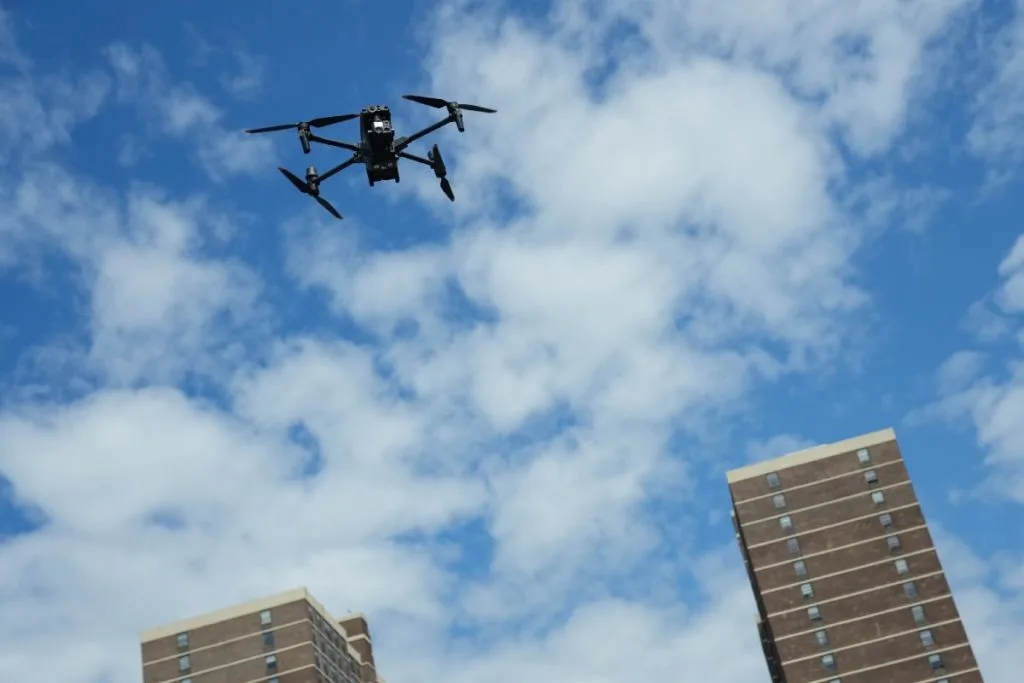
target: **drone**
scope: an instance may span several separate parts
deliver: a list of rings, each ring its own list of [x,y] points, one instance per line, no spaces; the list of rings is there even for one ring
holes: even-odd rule
[[[400,182],[399,159],[407,159],[430,167],[440,182],[440,187],[449,200],[454,202],[455,197],[439,147],[435,143],[425,158],[406,151],[410,144],[454,122],[459,132],[464,132],[463,111],[497,113],[494,109],[417,95],[403,95],[404,99],[438,109],[447,109],[448,115],[443,119],[409,136],[396,138],[389,107],[385,105],[366,106],[359,114],[346,114],[317,118],[292,124],[284,124],[245,130],[247,135],[296,129],[304,155],[310,153],[312,143],[348,150],[353,156],[322,174],[311,164],[305,171],[305,181],[284,167],[277,169],[302,193],[310,196],[335,218],[342,219],[342,215],[320,194],[320,185],[327,179],[355,164],[363,163],[370,187],[382,181]],[[356,144],[321,137],[312,131],[358,118],[360,122],[360,143]]]

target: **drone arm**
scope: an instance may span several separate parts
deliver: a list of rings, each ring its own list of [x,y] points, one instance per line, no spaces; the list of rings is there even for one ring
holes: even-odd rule
[[[336,174],[354,164],[362,160],[362,154],[356,153],[347,160],[330,169],[317,177],[317,182],[321,183],[328,178]]]
[[[325,138],[311,133],[309,136],[310,141],[337,148],[344,149],[355,152],[359,152],[360,148],[354,144]]]
[[[456,121],[455,117],[450,116],[409,136],[403,138],[395,144],[395,149],[397,153],[401,152],[414,142],[434,132],[448,124]]]
[[[398,152],[398,156],[402,158],[417,162],[430,167],[433,168],[434,164],[429,159],[405,152]]]

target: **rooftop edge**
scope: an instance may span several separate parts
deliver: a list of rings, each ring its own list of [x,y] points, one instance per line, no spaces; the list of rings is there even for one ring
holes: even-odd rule
[[[811,447],[774,458],[731,470],[726,473],[727,482],[730,484],[816,461],[859,449],[869,447],[896,440],[895,430],[890,427],[881,430],[836,442]]]

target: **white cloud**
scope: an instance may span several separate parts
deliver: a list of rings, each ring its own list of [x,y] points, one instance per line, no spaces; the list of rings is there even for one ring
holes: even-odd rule
[[[344,232],[303,216],[289,226],[288,274],[303,287],[327,292],[336,324],[360,327],[375,343],[345,341],[332,334],[272,337],[263,312],[273,303],[249,265],[211,257],[209,243],[231,233],[232,220],[206,197],[168,197],[152,187],[108,188],[48,163],[18,168],[20,182],[0,188],[0,221],[13,264],[27,269],[44,249],[60,249],[79,269],[89,303],[89,351],[55,367],[103,370],[101,386],[77,400],[10,400],[0,415],[0,472],[11,481],[18,499],[50,524],[0,546],[0,669],[39,681],[137,681],[135,632],[148,625],[303,583],[336,611],[350,607],[371,613],[389,680],[521,680],[540,677],[577,682],[701,678],[736,683],[763,676],[749,591],[729,533],[698,544],[684,532],[696,486],[724,486],[724,481],[692,481],[687,455],[671,450],[672,437],[721,426],[757,385],[841,359],[850,320],[870,304],[851,261],[867,230],[848,207],[858,190],[832,132],[838,127],[862,155],[888,150],[921,93],[932,42],[962,2],[790,6],[791,16],[737,12],[720,3],[694,2],[642,7],[627,3],[565,10],[543,28],[456,11],[431,34],[432,91],[497,107],[500,115],[471,118],[466,135],[442,141],[460,195],[452,237],[433,245],[374,250],[350,218]],[[222,110],[192,86],[173,82],[156,50],[115,44],[107,52],[121,100],[138,108],[153,131],[189,140],[216,178],[245,170],[244,160],[267,149],[225,142]],[[605,44],[625,12],[651,42],[606,65]],[[851,67],[835,46],[852,35],[876,46]],[[179,387],[188,374],[205,374],[216,396],[188,397]],[[1003,672],[998,637],[981,627],[990,668]],[[750,449],[767,453],[807,443],[784,434]],[[652,511],[668,499],[680,513],[669,531]],[[1013,421],[992,409],[990,434],[999,439]],[[463,646],[446,636],[453,627],[469,629],[480,642]],[[457,537],[467,521],[483,527],[478,546]],[[972,604],[984,606],[993,595],[975,581]],[[37,662],[56,647],[64,656],[41,672]],[[713,37],[734,54],[730,63],[705,44]],[[974,622],[1003,624],[976,605]],[[592,84],[595,68],[609,72],[601,89]]]
[[[225,113],[190,83],[174,83],[160,55],[152,46],[144,45],[137,50],[123,43],[113,43],[106,48],[105,55],[116,76],[118,95],[121,101],[138,107],[143,114],[161,133],[189,140],[193,143],[197,160],[211,179],[220,182],[233,176],[260,172],[271,161],[273,146],[271,138],[257,137],[243,140],[243,132],[226,128],[222,121]]]
[[[975,117],[967,139],[969,147],[974,154],[995,162],[1020,162],[1024,157],[1024,145],[1020,142],[1024,134],[1024,2],[1017,0],[1013,5],[1013,18],[1002,27],[997,37],[987,39],[991,45],[989,52],[992,61],[993,72],[991,80],[977,95],[974,105]]]
[[[1006,313],[1019,314],[1024,313],[1024,233],[1017,240],[1010,252],[1000,264],[998,270],[999,274],[1004,280],[996,295],[997,302]]]
[[[753,441],[747,444],[746,455],[748,460],[754,462],[776,458],[794,452],[817,445],[816,442],[797,435],[789,434],[780,434],[761,441]]]
[[[897,3],[880,0],[856,3],[809,3],[792,0],[769,7],[718,3],[713,0],[684,0],[653,4],[630,0],[607,3],[631,18],[641,15],[640,29],[660,53],[687,56],[707,50],[782,73],[788,86],[801,98],[820,103],[818,110],[823,123],[836,127],[854,150],[865,155],[883,153],[902,130],[910,108],[925,87],[935,84],[925,65],[937,57],[933,52],[954,17],[978,4],[973,0],[919,0]]]
[[[1024,358],[1013,354],[1003,363],[999,373],[979,376],[983,356],[976,352],[961,352],[948,359],[939,370],[940,399],[924,410],[927,415],[955,420],[968,418],[976,431],[979,444],[986,450],[985,463],[991,468],[986,488],[1020,503],[1024,501],[1024,425],[1019,418],[1024,412]],[[1016,328],[1020,339],[1024,339],[1024,328],[1020,316],[1024,308],[1024,237],[1018,238],[997,268],[1002,280],[1000,286],[985,300],[990,321],[989,329],[997,326],[1001,337]]]
[[[937,381],[939,393],[945,395],[964,389],[976,379],[982,368],[985,360],[983,354],[973,351],[957,351],[941,365],[937,372]]]
[[[1024,558],[1018,554],[1020,547],[1009,548],[1013,555],[1009,561],[980,557],[962,540],[955,537],[939,525],[932,522],[930,529],[956,600],[957,606],[986,681],[1009,682],[1015,681],[1019,675],[1019,667],[1011,654],[1024,637],[1024,591],[1021,586],[1010,585],[1011,574],[1024,566]],[[1005,566],[1003,570],[995,569],[1001,564]]]
[[[265,65],[261,59],[243,50],[235,50],[232,54],[234,59],[237,63],[237,68],[230,71],[221,77],[221,81],[226,90],[236,97],[248,99],[262,92],[265,69]]]
[[[94,117],[108,96],[111,85],[109,77],[97,70],[71,76],[57,77],[36,74],[31,60],[21,51],[14,36],[9,16],[0,8],[0,66],[10,66],[14,72],[0,82],[0,174],[5,174],[9,164],[44,152],[55,146],[69,144],[74,125]]]

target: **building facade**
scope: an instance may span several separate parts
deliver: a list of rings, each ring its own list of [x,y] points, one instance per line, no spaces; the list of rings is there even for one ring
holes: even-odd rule
[[[363,614],[350,614],[341,620],[336,619],[303,587],[238,605],[145,631],[141,635],[143,683],[386,683],[376,672],[369,629]]]
[[[758,608],[758,625],[772,683],[983,683],[982,678],[892,429],[885,430],[840,442],[816,447],[728,472],[727,477],[733,503],[734,526]]]

